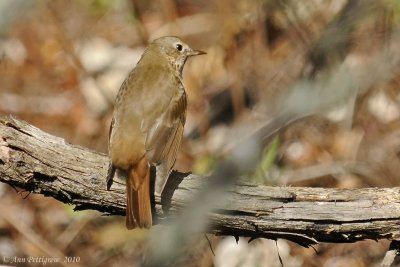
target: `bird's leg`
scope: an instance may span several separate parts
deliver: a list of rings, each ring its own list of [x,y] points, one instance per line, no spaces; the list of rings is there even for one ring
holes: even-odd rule
[[[116,167],[112,164],[111,160],[110,162],[107,174],[106,182],[107,186],[107,190],[111,190],[110,189],[113,183],[113,178],[115,174],[116,170]]]

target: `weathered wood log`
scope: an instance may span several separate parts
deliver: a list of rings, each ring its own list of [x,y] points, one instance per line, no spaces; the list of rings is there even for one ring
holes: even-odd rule
[[[400,188],[331,189],[317,188],[273,187],[260,185],[238,184],[228,190],[224,202],[209,214],[211,225],[208,232],[221,235],[245,236],[253,238],[265,237],[273,239],[284,238],[306,246],[321,242],[354,242],[366,239],[398,239],[400,234]],[[125,211],[125,193],[123,180],[117,180],[110,191],[106,190],[105,178],[109,161],[106,155],[66,143],[63,139],[50,135],[22,121],[8,117],[0,120],[0,181],[33,192],[52,197],[60,201],[74,205],[76,210],[92,209],[111,215],[123,215]],[[167,194],[161,198],[155,196],[155,207],[159,218],[166,217],[165,206],[169,206],[168,216],[174,216],[203,184],[208,178],[175,172],[167,186]]]

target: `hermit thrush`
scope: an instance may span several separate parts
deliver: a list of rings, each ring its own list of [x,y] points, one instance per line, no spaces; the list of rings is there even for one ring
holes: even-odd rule
[[[126,190],[127,194],[126,225],[128,229],[148,227],[152,226],[152,218],[150,198],[150,165],[158,165],[155,186],[155,194],[161,194],[175,161],[182,137],[186,116],[187,100],[184,86],[182,80],[182,71],[187,57],[204,54],[204,52],[192,49],[178,38],[168,36],[154,40],[147,48],[136,66],[122,84],[115,101],[114,113],[110,128],[109,143],[109,154],[112,159],[107,177],[107,190],[111,186],[116,169],[127,171]]]

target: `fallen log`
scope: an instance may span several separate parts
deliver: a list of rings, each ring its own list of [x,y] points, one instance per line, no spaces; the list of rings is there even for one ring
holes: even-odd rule
[[[327,189],[323,188],[275,187],[242,183],[227,189],[226,200],[209,214],[210,224],[208,232],[219,235],[231,235],[236,237],[267,238],[273,239],[282,238],[307,246],[321,242],[346,243],[369,239],[377,240],[382,239],[397,240],[400,233],[400,188]],[[110,192],[106,190],[105,178],[108,166],[108,156],[82,147],[69,144],[61,138],[50,135],[25,122],[8,117],[0,120],[0,181],[31,192],[45,195],[75,206],[75,210],[93,209],[109,215],[123,215],[125,211],[125,194],[124,181],[120,179],[115,182]],[[195,175],[173,172],[171,181],[167,185],[167,193],[160,197],[155,196],[155,209],[159,222],[178,213],[187,202],[202,186],[208,178]]]

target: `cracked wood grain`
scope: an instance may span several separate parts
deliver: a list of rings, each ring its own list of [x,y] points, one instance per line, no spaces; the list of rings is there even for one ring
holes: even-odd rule
[[[317,188],[276,187],[246,184],[238,184],[228,190],[227,198],[209,214],[210,224],[208,232],[220,235],[245,236],[253,239],[262,237],[273,239],[282,238],[307,246],[321,242],[354,242],[366,239],[386,239],[395,240],[399,238],[400,230],[400,188],[331,189]],[[125,198],[124,183],[122,179],[117,179],[110,192],[106,190],[105,178],[109,161],[106,155],[81,147],[69,144],[62,139],[46,133],[25,122],[8,117],[0,120],[0,181],[33,192],[52,197],[65,203],[75,205],[75,210],[93,209],[111,215],[123,215],[125,211]],[[201,177],[191,174],[174,172],[163,197],[155,197],[155,208],[158,220],[162,221],[167,216],[174,216],[206,181],[208,177]]]

